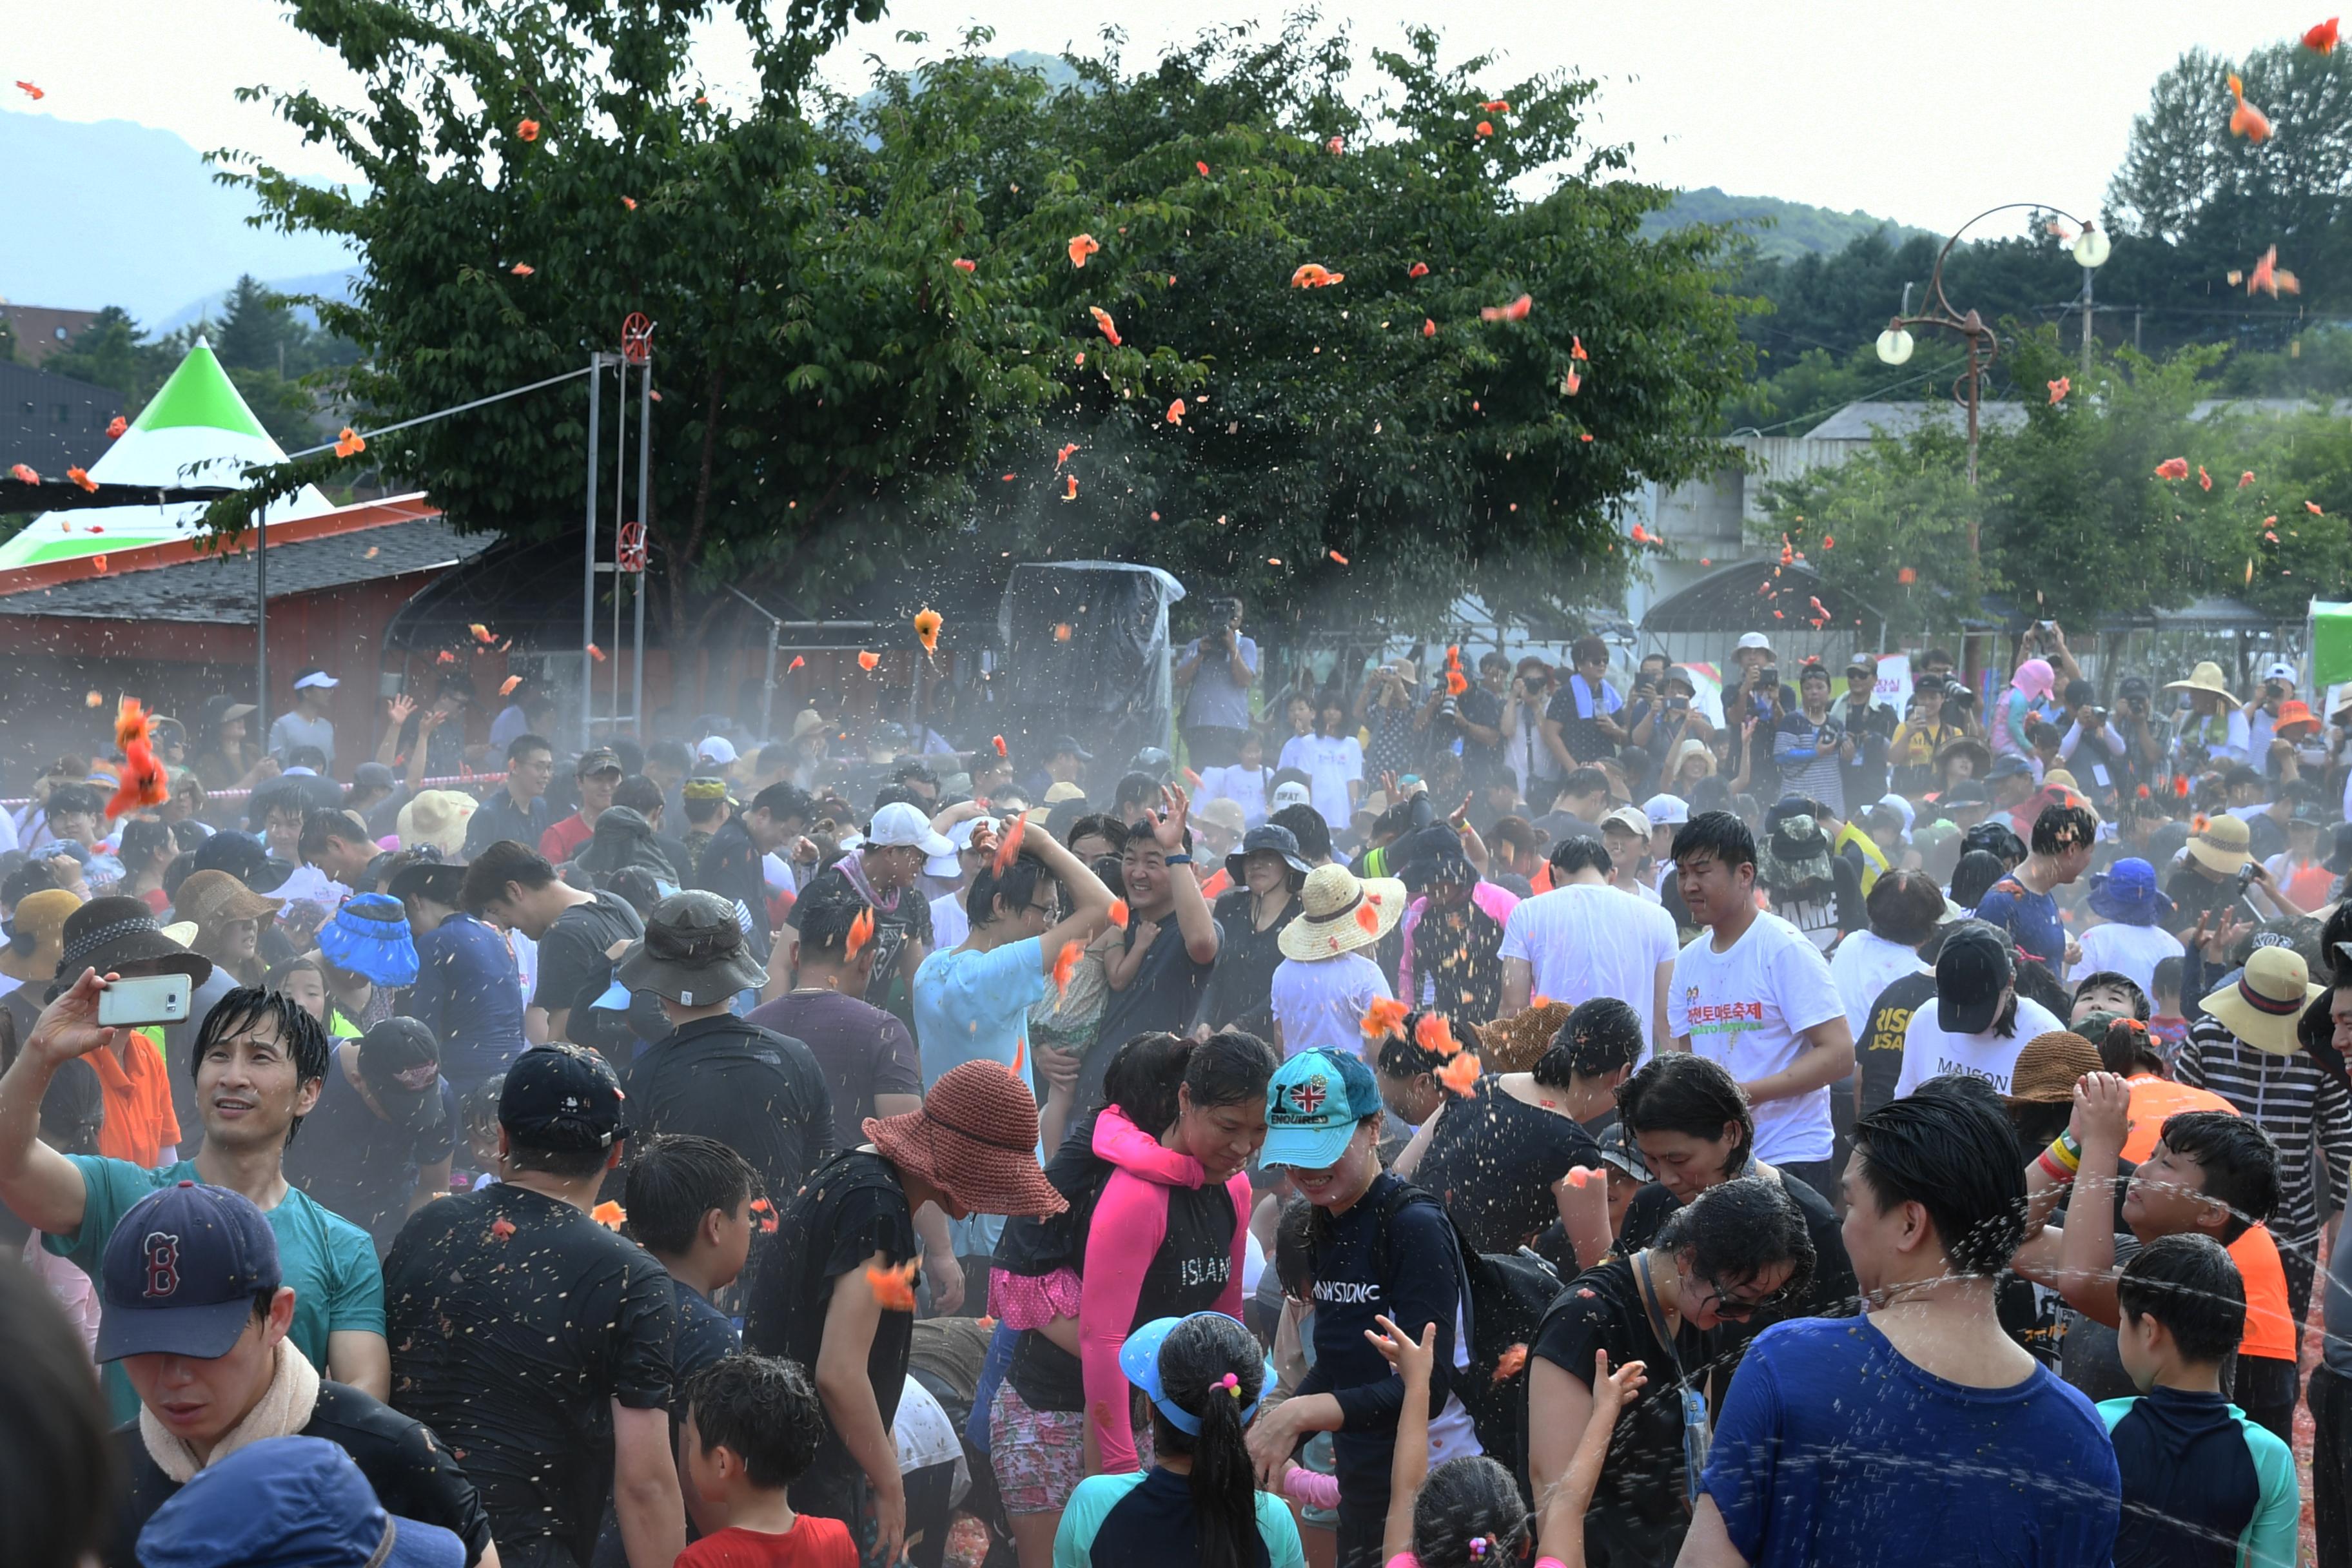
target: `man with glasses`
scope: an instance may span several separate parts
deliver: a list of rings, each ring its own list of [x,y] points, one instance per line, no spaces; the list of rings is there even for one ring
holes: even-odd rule
[[[1605,679],[1610,661],[1608,645],[1600,637],[1587,636],[1571,645],[1572,673],[1551,700],[1541,724],[1545,743],[1562,773],[1569,773],[1605,757],[1613,757],[1629,734],[1615,716],[1623,710],[1623,700]]]
[[[911,989],[916,973],[934,945],[929,903],[921,895],[919,880],[931,858],[955,855],[954,843],[936,830],[918,805],[897,800],[875,812],[860,847],[839,858],[811,880],[811,890],[828,880],[844,880],[873,909],[876,956],[865,999],[911,1022]]]
[[[544,797],[554,773],[551,742],[536,734],[525,733],[513,739],[507,750],[507,776],[504,788],[486,800],[469,820],[465,846],[467,860],[475,859],[490,845],[505,839],[537,847],[551,825],[550,809]]]

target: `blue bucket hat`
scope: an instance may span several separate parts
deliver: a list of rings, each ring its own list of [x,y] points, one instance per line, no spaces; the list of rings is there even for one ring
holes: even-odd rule
[[[1197,1437],[1202,1425],[1200,1417],[1178,1406],[1163,1391],[1160,1364],[1160,1352],[1167,1338],[1180,1325],[1194,1318],[1227,1316],[1211,1311],[1154,1319],[1129,1332],[1119,1352],[1119,1366],[1127,1380],[1145,1393],[1156,1409],[1180,1432]],[[1249,1403],[1240,1413],[1244,1426],[1255,1415],[1265,1396],[1278,1385],[1278,1376],[1270,1363],[1264,1365],[1261,1384],[1249,1394]]]
[[[1355,1055],[1315,1050],[1292,1057],[1276,1072],[1268,1086],[1268,1133],[1259,1157],[1262,1165],[1318,1170],[1333,1165],[1343,1155],[1360,1119],[1384,1110],[1371,1070]]]
[[[419,961],[402,902],[387,894],[369,893],[351,898],[317,933],[319,952],[336,967],[361,974],[374,984],[397,987],[414,984],[419,977]]]
[[[2159,889],[2153,864],[2146,859],[2133,858],[2117,860],[2109,870],[2092,874],[2088,904],[2102,919],[2135,926],[2150,926],[2174,914],[2175,903]]]
[[[387,1513],[349,1454],[327,1439],[288,1435],[255,1442],[203,1468],[154,1512],[137,1540],[137,1561],[150,1568],[464,1568],[467,1546],[448,1530]]]

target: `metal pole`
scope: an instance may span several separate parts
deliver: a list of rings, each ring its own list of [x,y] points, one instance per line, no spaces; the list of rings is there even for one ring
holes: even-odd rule
[[[619,364],[620,378],[616,400],[616,464],[614,498],[615,561],[614,570],[612,657],[610,689],[610,721],[616,731],[620,708],[620,667],[616,659],[620,649],[621,595],[625,584],[618,564],[618,539],[625,516],[626,490],[626,434],[628,361],[625,355]]]
[[[651,331],[648,327],[646,360],[642,368],[638,474],[638,521],[649,531],[652,511],[650,484]],[[645,649],[645,593],[650,569],[649,555],[646,569],[637,574],[635,612],[635,652],[633,659],[633,720],[641,745],[647,735],[644,710],[643,660]],[[672,675],[674,688],[677,671],[673,667]]]
[[[257,604],[256,642],[257,680],[255,725],[248,732],[259,746],[266,747],[271,720],[266,625],[268,595],[266,513],[256,513],[256,584]]]
[[[595,580],[601,403],[601,372],[604,356],[600,353],[592,353],[589,380],[583,585],[580,749],[584,752],[591,745],[593,734],[593,657],[587,650],[593,645],[594,585]]]
[[[2083,268],[2082,311],[2083,319],[2083,334],[2081,362],[2083,373],[2087,378],[2091,372],[2094,343],[2094,321],[2093,286],[2094,268]]]
[[[772,702],[779,650],[779,625],[772,619],[768,629],[761,732],[763,742],[772,738]]]

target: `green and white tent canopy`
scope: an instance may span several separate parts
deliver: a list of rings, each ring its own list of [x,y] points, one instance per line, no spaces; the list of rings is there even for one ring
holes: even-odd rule
[[[285,461],[286,455],[254,416],[205,340],[199,341],[149,404],[89,472],[97,482],[154,486],[237,485],[246,467]],[[203,503],[110,507],[44,513],[0,546],[0,570],[194,538],[205,509]],[[312,485],[267,509],[266,521],[276,523],[333,510],[333,504]]]

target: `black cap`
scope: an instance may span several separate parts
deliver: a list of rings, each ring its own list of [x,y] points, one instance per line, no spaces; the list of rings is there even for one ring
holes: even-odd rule
[[[1980,784],[1972,780],[1966,780],[1953,785],[1939,795],[1939,804],[1945,807],[1976,805],[1990,805],[1990,796]]]
[[[257,1294],[279,1289],[282,1278],[277,1240],[265,1215],[249,1200],[227,1189],[183,1181],[152,1193],[129,1208],[114,1226],[101,1254],[100,1283],[104,1310],[95,1358],[106,1363],[134,1354],[163,1353],[212,1361],[228,1353],[250,1321]]]
[[[552,1043],[525,1050],[508,1068],[499,1101],[499,1123],[518,1141],[537,1149],[582,1152],[608,1148],[626,1137],[629,1131],[623,1119],[623,1092],[612,1068],[595,1052],[567,1043]]]
[[[1057,735],[1048,742],[1045,754],[1048,757],[1066,752],[1075,756],[1081,762],[1092,761],[1092,753],[1085,749],[1074,735]]]
[[[2000,1011],[2002,994],[2015,977],[2011,942],[2003,931],[1981,921],[1968,921],[1954,926],[1947,935],[1937,963],[1937,1026],[1949,1035],[1979,1035],[1992,1026]]]

